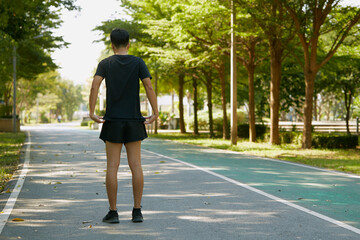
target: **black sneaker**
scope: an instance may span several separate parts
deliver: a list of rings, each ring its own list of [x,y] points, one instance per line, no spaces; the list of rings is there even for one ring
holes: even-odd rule
[[[105,217],[104,217],[102,221],[108,223],[119,223],[119,219],[117,210],[109,210],[109,211]]]
[[[141,208],[133,208],[132,215],[132,222],[143,222],[143,217],[141,212]]]

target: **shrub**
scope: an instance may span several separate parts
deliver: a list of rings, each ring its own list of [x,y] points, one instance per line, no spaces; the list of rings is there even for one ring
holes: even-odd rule
[[[238,137],[243,138],[249,138],[249,124],[239,124],[238,127]],[[265,134],[267,130],[267,129],[266,125],[260,124],[256,124],[255,127],[256,134],[256,138],[261,139],[263,139]]]
[[[12,118],[12,106],[0,105],[0,118]]]
[[[49,119],[46,117],[46,113],[44,112],[42,112],[40,118],[41,119],[41,123],[49,123]]]
[[[82,121],[81,124],[81,126],[89,126],[89,122],[91,121]]]
[[[201,130],[209,130],[209,125],[208,120],[200,118],[198,118],[198,129]],[[190,129],[194,130],[194,120],[192,119],[188,121],[189,130]]]
[[[216,118],[214,119],[213,120],[214,126],[214,130],[217,131],[217,132],[222,134],[223,130],[223,118]],[[230,122],[229,117],[227,123],[229,130],[230,128]]]
[[[148,112],[144,110],[142,110],[141,113],[141,115],[145,117],[146,116],[148,116]]]
[[[302,137],[302,133],[301,132],[297,132],[294,131],[290,132],[280,132],[280,139],[281,143],[288,144],[292,143],[297,144],[301,144]]]
[[[279,136],[281,144],[301,144],[302,140],[302,132],[286,131],[282,131],[284,132],[279,131]],[[268,132],[264,134],[264,138],[263,140],[268,142],[269,140],[270,142],[270,132]]]
[[[358,136],[354,135],[350,135],[330,134],[317,134],[312,137],[312,146],[315,148],[330,148],[328,149],[337,148],[355,148],[358,144]]]

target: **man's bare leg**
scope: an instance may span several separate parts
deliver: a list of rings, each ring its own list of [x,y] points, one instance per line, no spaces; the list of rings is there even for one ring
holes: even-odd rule
[[[134,208],[140,208],[141,206],[141,201],[143,192],[144,180],[142,168],[141,163],[141,141],[136,141],[138,142],[130,142],[125,144],[126,149],[127,153],[128,163],[132,173],[133,196],[134,198]]]
[[[113,143],[106,141],[107,166],[106,179],[106,187],[110,208],[112,210],[116,210],[117,194],[118,183],[117,178],[117,174],[120,163],[120,158],[122,146],[122,143]]]

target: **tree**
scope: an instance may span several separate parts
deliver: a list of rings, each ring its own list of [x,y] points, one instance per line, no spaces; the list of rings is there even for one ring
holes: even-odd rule
[[[264,48],[264,37],[262,33],[257,24],[252,21],[250,15],[245,13],[247,11],[237,9],[237,35],[236,39],[238,52],[237,55],[238,60],[246,69],[248,77],[248,94],[249,110],[248,114],[249,118],[249,142],[255,142],[256,138],[255,121],[255,88],[254,86],[255,70],[259,63],[261,63],[268,55]]]
[[[83,101],[81,93],[81,87],[82,86],[78,85],[75,86],[73,82],[63,80],[59,82],[57,89],[56,94],[59,98],[62,101],[59,103],[59,107],[65,111],[68,120],[72,122],[73,115],[76,110],[79,109],[79,106]]]
[[[201,69],[211,66],[217,73],[220,83],[221,105],[223,114],[223,139],[229,139],[229,127],[227,123],[227,117],[226,102],[227,104],[226,88],[228,79],[226,79],[228,59],[226,56],[226,51],[229,52],[229,29],[230,12],[227,2],[219,1],[210,1],[190,0],[192,1],[182,2],[175,7],[180,10],[176,13],[172,19],[175,27],[173,32],[175,33],[174,38],[180,47],[188,50],[191,54],[186,62],[193,68],[197,68]],[[212,77],[202,70],[200,70],[204,75],[207,80],[206,86],[208,98],[210,130],[212,127],[212,102],[209,98],[212,94],[211,85],[212,87]]]
[[[262,30],[264,35],[268,42],[270,55],[270,70],[271,74],[270,91],[270,116],[271,120],[270,135],[270,142],[273,144],[280,144],[279,131],[279,121],[280,99],[280,86],[282,70],[282,62],[285,57],[285,51],[292,40],[294,36],[290,19],[286,16],[285,12],[280,6],[278,2],[271,0],[250,0],[252,1],[237,0],[239,4],[245,7],[247,11]]]
[[[295,1],[275,0],[287,12],[294,22],[296,34],[301,44],[303,51],[303,60],[299,62],[303,69],[306,87],[304,113],[304,124],[302,144],[302,148],[311,148],[311,128],[313,109],[314,88],[316,75],[323,66],[330,60],[349,34],[353,34],[352,29],[360,20],[360,9],[353,7],[339,7],[340,0],[323,0],[315,1],[311,0],[301,1]],[[322,45],[321,39],[325,35],[330,36],[332,41],[328,49],[324,49],[325,53],[323,58],[319,59],[319,51]]]
[[[327,72],[328,77],[326,78],[327,82],[326,90],[333,93],[337,94],[341,98],[342,96],[344,101],[345,115],[345,119],[346,123],[347,133],[350,134],[349,123],[351,116],[351,107],[355,99],[360,92],[360,59],[353,56],[342,56],[338,57],[334,57],[327,68],[323,69]]]
[[[11,60],[13,56],[13,47],[17,46],[17,57],[18,61],[17,76],[24,79],[31,80],[35,79],[38,74],[55,69],[55,65],[50,57],[50,53],[56,48],[64,46],[67,44],[62,37],[54,36],[52,30],[59,27],[61,23],[59,15],[57,11],[62,8],[72,10],[77,9],[72,0],[53,0],[45,1],[39,0],[29,1],[13,0],[15,1],[0,0],[0,63],[1,61],[0,73],[2,76],[1,83],[0,97],[4,98],[5,104],[10,104],[12,71],[12,64]]]

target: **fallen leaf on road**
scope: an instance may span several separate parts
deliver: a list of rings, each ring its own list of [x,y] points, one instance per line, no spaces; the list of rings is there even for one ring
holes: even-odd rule
[[[90,224],[88,228],[92,228],[92,224],[91,226]]]
[[[15,218],[11,220],[17,222],[24,221],[24,219],[20,218]]]
[[[160,163],[165,163],[167,161],[160,161]]]
[[[63,184],[61,182],[57,182],[54,184]]]
[[[8,189],[7,188],[6,193],[11,193],[11,191],[12,190]]]
[[[160,172],[155,172],[155,174],[160,174]]]

